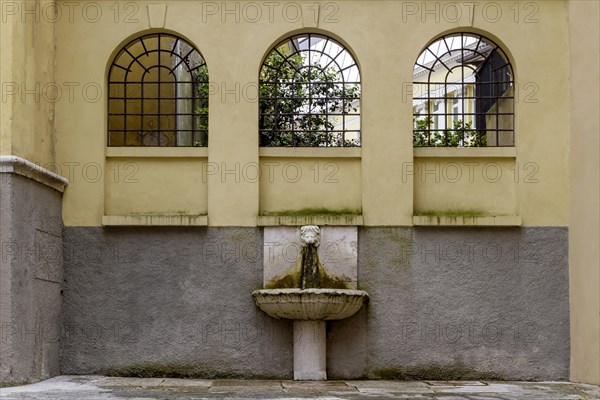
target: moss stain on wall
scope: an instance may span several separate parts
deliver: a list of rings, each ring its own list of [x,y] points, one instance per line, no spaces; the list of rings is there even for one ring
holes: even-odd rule
[[[429,365],[407,366],[395,366],[375,369],[365,374],[364,378],[369,379],[396,380],[440,380],[444,381],[457,380],[505,380],[501,374],[475,370],[462,364],[450,365],[443,365],[431,364]]]

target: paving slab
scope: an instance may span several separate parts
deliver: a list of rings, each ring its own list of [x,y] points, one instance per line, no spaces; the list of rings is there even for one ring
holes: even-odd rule
[[[281,381],[284,387],[297,387],[318,386],[322,387],[335,386],[348,386],[346,381],[331,380],[323,381],[301,381],[285,380]]]
[[[349,385],[344,381],[282,381],[282,385],[285,393],[312,394],[335,394],[349,392],[358,392],[358,390],[355,386]]]
[[[266,380],[240,380],[242,379],[230,380],[224,379],[222,380],[215,380],[211,383],[213,387],[246,387],[250,386],[267,387],[274,387],[281,388],[282,386],[282,381]]]
[[[100,387],[141,387],[158,386],[164,382],[166,378],[130,378],[110,377],[91,382]]]
[[[434,393],[430,386],[426,382],[414,381],[389,381],[346,381],[346,385],[356,387],[360,393],[380,394],[382,395],[387,393],[396,394],[402,393],[406,394],[427,393]]]
[[[489,384],[487,385],[467,385],[435,386],[431,386],[432,390],[437,393],[512,393],[521,391],[519,387],[515,385],[505,384]]]
[[[217,393],[234,395],[239,393],[246,395],[250,394],[269,393],[277,394],[278,393],[283,393],[283,389],[281,381],[257,380],[241,380],[237,379],[235,380],[214,380],[209,390],[210,393]]]
[[[566,382],[493,382],[483,381],[449,382],[431,381],[326,381],[320,382],[276,380],[218,380],[155,378],[122,378],[95,376],[60,376],[37,383],[14,387],[0,388],[0,400],[177,400],[181,399],[192,400],[232,399],[265,400],[272,399],[299,400],[303,399],[340,400],[403,399],[424,400],[585,400],[600,399],[600,387]]]
[[[478,381],[425,381],[423,382],[431,386],[482,386],[486,385],[486,383]]]
[[[213,380],[189,379],[165,378],[159,386],[162,387],[209,387],[213,385]]]

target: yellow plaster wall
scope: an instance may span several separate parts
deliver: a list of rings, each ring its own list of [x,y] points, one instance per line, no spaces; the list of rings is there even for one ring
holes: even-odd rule
[[[161,214],[176,215],[189,215],[206,214],[208,210],[207,203],[207,158],[130,158],[108,158],[106,163],[105,186],[105,215],[129,215],[134,214],[157,215]],[[186,179],[179,179],[182,175]]]
[[[571,377],[573,381],[600,385],[600,251],[598,245],[600,241],[600,122],[598,114],[600,107],[600,56],[598,50],[600,46],[600,3],[588,1],[570,1],[569,6],[570,17],[571,121],[569,207],[569,269],[571,324]]]
[[[49,13],[35,22],[32,16],[6,15],[0,26],[2,101],[0,112],[0,154],[14,154],[46,166],[54,160],[71,182],[64,196],[63,215],[66,226],[100,226],[104,213],[210,212],[210,225],[253,226],[260,209],[275,209],[321,186],[297,185],[291,190],[283,183],[264,188],[264,182],[225,180],[218,173],[205,176],[200,171],[210,165],[265,162],[259,158],[256,94],[253,90],[262,58],[270,46],[292,33],[311,30],[329,33],[350,46],[362,70],[362,146],[360,159],[344,159],[343,175],[361,184],[340,186],[341,194],[331,206],[361,206],[366,225],[411,225],[413,211],[444,206],[434,197],[455,199],[463,207],[480,207],[480,203],[469,204],[470,192],[494,214],[515,209],[526,226],[565,226],[569,222],[570,252],[572,380],[600,384],[600,295],[598,205],[598,118],[598,89],[599,4],[595,1],[460,2],[461,18],[443,18],[450,2],[428,2],[429,12],[424,12],[424,2],[376,1],[322,2],[318,25],[309,14],[313,3],[304,3],[306,18],[295,21],[284,18],[278,2],[272,19],[266,9],[261,20],[249,22],[232,15],[206,15],[206,2],[168,1],[166,17],[159,14],[151,29],[146,6],[153,2],[31,1]],[[409,94],[414,61],[426,44],[439,35],[463,30],[482,33],[504,46],[511,59],[516,75],[515,157],[501,163],[520,172],[513,184],[503,179],[487,193],[489,182],[476,183],[471,192],[449,181],[432,188],[402,177],[404,166],[425,161],[412,148],[412,102]],[[205,55],[215,89],[210,98],[210,146],[205,155],[183,154],[142,148],[142,155],[106,159],[106,69],[117,50],[135,35],[164,29],[188,38]],[[110,181],[115,163],[139,162],[138,182],[126,187],[125,181]],[[101,179],[93,179],[82,171],[87,165],[101,168]],[[55,20],[48,3],[62,7],[63,15]],[[437,160],[435,152],[442,154],[448,149],[431,149],[426,161]],[[491,193],[507,200],[503,210]],[[93,19],[95,7],[100,7],[101,18]],[[91,14],[84,14],[83,7],[92,4]],[[445,154],[439,162],[452,162]],[[498,6],[503,16],[494,18]],[[99,99],[93,91],[99,87],[101,91]],[[26,3],[14,2],[20,8]]]
[[[488,215],[501,216],[517,215],[517,206],[516,187],[514,183],[514,159],[466,158],[425,158],[416,158],[413,171],[405,167],[404,177],[413,176],[414,183],[414,193],[415,215],[444,215],[444,213],[469,216],[484,216]]]
[[[427,43],[441,34],[463,30],[482,33],[504,46],[511,59],[516,74],[518,97],[516,104],[516,162],[520,169],[526,163],[535,164],[537,183],[519,180],[510,187],[501,182],[494,189],[511,198],[525,226],[563,226],[567,224],[567,158],[569,120],[568,111],[568,77],[567,6],[563,1],[535,2],[537,9],[532,18],[528,2],[519,2],[520,15],[514,16],[514,2],[479,2],[474,7],[462,5],[461,18],[444,18],[445,2],[437,2],[440,12],[431,14],[405,9],[410,2],[378,1],[336,2],[333,9],[330,2],[323,1],[317,28],[310,7],[314,2],[305,3],[304,17],[295,21],[282,13],[283,3],[277,3],[271,17],[266,8],[260,20],[247,22],[242,13],[226,15],[207,15],[206,2],[168,1],[164,29],[182,35],[197,47],[206,59],[213,88],[210,99],[208,160],[215,165],[248,165],[259,161],[256,83],[261,61],[271,46],[290,34],[305,31],[328,33],[348,45],[360,64],[362,80],[362,145],[360,163],[361,207],[365,225],[412,225],[413,209],[423,209],[424,204],[413,206],[413,180],[402,180],[403,165],[414,162],[412,143],[412,101],[409,94],[414,62]],[[97,2],[102,8],[104,17],[93,24],[76,17],[74,22],[57,24],[57,72],[59,81],[96,82],[105,87],[107,67],[116,51],[129,39],[144,32],[160,30],[160,23],[151,30],[145,2],[136,2],[135,20],[114,22],[113,3]],[[208,175],[207,206],[210,224],[216,226],[254,226],[261,208],[279,209],[279,204],[295,204],[296,192],[284,186],[264,188],[259,182],[248,180],[222,180],[218,174]],[[106,152],[106,100],[95,102],[77,99],[72,103],[57,103],[58,158],[62,161],[77,160],[104,164]],[[100,226],[102,216],[108,212],[105,199],[112,198],[105,185],[82,182],[68,186],[64,201],[64,220],[66,225]],[[464,198],[453,183],[442,183],[436,191]],[[356,204],[356,187],[339,185],[340,190],[351,190],[349,203]],[[502,18],[495,21],[490,7],[501,7]],[[177,179],[193,181],[193,175],[182,173]],[[230,3],[231,9],[244,6],[245,2]],[[165,192],[162,205],[173,195]],[[524,23],[526,15],[538,22]],[[267,199],[263,189],[277,197]],[[475,192],[482,193],[486,186],[482,184]]]
[[[0,35],[1,51],[1,93],[0,130],[0,153],[4,155],[12,154],[29,160],[50,170],[56,170],[55,162],[55,134],[54,130],[55,104],[66,99],[65,87],[58,86],[55,80],[55,17],[53,5],[54,1],[37,0],[24,2],[7,2],[2,5],[2,19]]]
[[[362,191],[360,158],[355,159],[333,158],[307,158],[261,157],[260,164],[261,174],[259,190],[260,196],[259,205],[261,214],[267,214],[294,210],[317,209],[325,209],[334,213],[361,212],[361,195]]]
[[[0,24],[0,82],[13,82],[12,54],[13,50],[13,21]],[[6,86],[2,86],[2,95],[0,111],[0,154],[7,155],[12,153],[12,102],[6,93]]]

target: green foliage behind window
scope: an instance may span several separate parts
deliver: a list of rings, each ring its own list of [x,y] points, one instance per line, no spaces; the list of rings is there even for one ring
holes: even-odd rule
[[[431,129],[432,119],[429,117],[421,119],[413,119],[413,147],[483,147],[487,146],[487,139],[486,134],[473,129],[470,121],[465,123],[461,120],[455,120],[452,129],[438,130]]]
[[[334,126],[346,115],[358,115],[358,103],[360,99],[360,85],[344,83],[342,75],[337,68],[322,65],[313,60],[309,66],[304,53],[284,54],[285,49],[280,47],[276,51],[272,51],[265,61],[260,74],[259,105],[260,115],[259,119],[260,145],[266,147],[314,147],[329,146],[336,147],[361,145],[357,141],[344,138],[343,130]]]

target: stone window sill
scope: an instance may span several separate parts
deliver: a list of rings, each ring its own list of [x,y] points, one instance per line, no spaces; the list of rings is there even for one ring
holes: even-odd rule
[[[461,148],[455,147],[450,148],[438,147],[421,147],[412,149],[414,157],[448,158],[516,158],[516,147],[466,147]]]
[[[450,216],[425,216],[413,215],[413,226],[475,226],[482,227],[489,226],[510,227],[521,226],[522,222],[521,217],[516,215],[504,216],[488,216],[472,217]]]
[[[306,225],[331,226],[363,226],[363,219],[362,215],[349,215],[296,215],[292,216],[280,215],[265,215],[257,217],[257,226],[302,226]]]
[[[261,147],[259,150],[259,157],[295,157],[302,158],[300,157],[309,158],[360,158],[362,153],[361,147],[332,147],[324,148],[300,147],[296,148],[290,147]]]
[[[106,157],[166,157],[170,158],[175,157],[197,158],[208,157],[208,147],[143,147],[106,147]]]
[[[208,226],[208,219],[207,215],[170,215],[166,214],[164,215],[104,215],[102,218],[102,222],[103,226]]]

